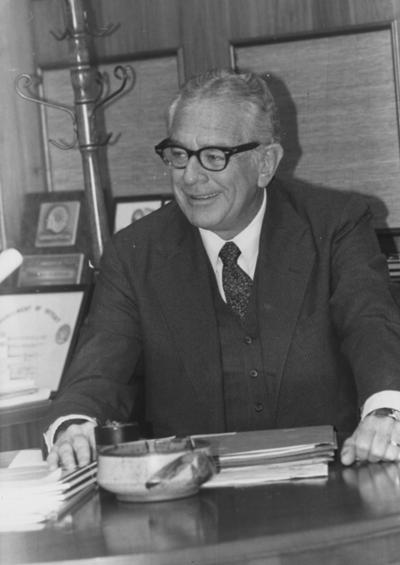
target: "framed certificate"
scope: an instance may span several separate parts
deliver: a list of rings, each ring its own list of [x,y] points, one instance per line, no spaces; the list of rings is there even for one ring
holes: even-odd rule
[[[24,382],[39,389],[57,390],[76,339],[77,330],[84,314],[90,287],[86,285],[69,287],[54,287],[50,289],[20,289],[0,293],[0,335],[2,339],[2,389],[8,384],[11,391],[24,387]]]

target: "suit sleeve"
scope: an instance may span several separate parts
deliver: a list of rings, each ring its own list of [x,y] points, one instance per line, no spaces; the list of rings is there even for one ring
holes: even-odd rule
[[[383,390],[400,390],[400,310],[394,301],[390,291],[389,278],[385,257],[381,254],[375,233],[371,226],[371,213],[363,201],[356,198],[349,200],[343,212],[339,225],[332,237],[331,274],[331,298],[330,303],[334,323],[341,340],[343,352],[351,364],[358,391],[360,407],[370,395]]]
[[[131,414],[137,390],[137,384],[133,376],[142,350],[142,343],[139,316],[133,282],[129,280],[128,273],[113,241],[107,244],[102,260],[100,274],[97,281],[88,317],[81,329],[77,346],[71,363],[63,379],[62,385],[45,422],[50,424],[55,418],[72,413],[84,414],[102,421],[107,419],[126,420]]]

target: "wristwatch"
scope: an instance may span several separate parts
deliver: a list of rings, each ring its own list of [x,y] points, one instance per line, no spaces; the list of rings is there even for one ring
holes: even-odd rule
[[[379,408],[371,411],[368,415],[372,415],[380,417],[388,417],[392,418],[392,419],[400,422],[400,411],[390,408],[386,408],[382,407],[384,408]]]

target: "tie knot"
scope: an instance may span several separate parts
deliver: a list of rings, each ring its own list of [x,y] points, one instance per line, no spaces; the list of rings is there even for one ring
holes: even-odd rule
[[[219,255],[224,265],[231,265],[236,263],[238,258],[241,253],[240,249],[238,247],[234,242],[231,241],[224,244],[219,253]]]

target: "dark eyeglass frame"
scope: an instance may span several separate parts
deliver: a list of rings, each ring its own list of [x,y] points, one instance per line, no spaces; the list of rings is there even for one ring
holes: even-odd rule
[[[192,156],[195,156],[203,168],[210,171],[219,172],[225,169],[233,155],[252,150],[258,147],[261,143],[257,142],[250,142],[232,147],[210,146],[206,146],[196,150],[191,150],[183,146],[173,142],[170,138],[166,138],[156,145],[154,149],[166,165],[178,169],[184,169]],[[225,156],[225,163],[223,167],[219,169],[214,169],[204,165],[201,159],[202,152],[207,150],[220,150]],[[176,166],[164,156],[164,150],[171,147],[183,150],[187,155],[187,162],[181,166]]]

